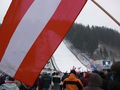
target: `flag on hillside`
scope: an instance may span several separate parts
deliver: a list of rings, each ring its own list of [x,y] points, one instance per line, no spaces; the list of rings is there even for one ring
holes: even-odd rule
[[[27,85],[32,86],[35,81],[35,80],[56,49],[65,36],[69,29],[87,1],[88,0],[12,0],[12,2],[5,17],[2,25],[0,29],[0,70],[1,70],[11,76]]]

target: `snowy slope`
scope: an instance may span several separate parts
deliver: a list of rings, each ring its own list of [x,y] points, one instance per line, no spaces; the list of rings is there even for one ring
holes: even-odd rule
[[[87,71],[88,70],[87,67],[86,67],[81,63],[80,62],[73,54],[67,47],[63,42],[59,45],[59,46],[55,52],[53,56],[56,64],[57,66],[58,68],[59,66],[60,71],[65,72],[67,71],[68,72],[74,67],[76,67],[76,70],[79,71]]]

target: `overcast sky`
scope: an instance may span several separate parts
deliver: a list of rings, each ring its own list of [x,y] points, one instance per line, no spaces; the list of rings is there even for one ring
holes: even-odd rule
[[[78,17],[75,22],[80,23],[84,25],[88,25],[93,26],[91,25],[103,26],[115,29],[120,32],[120,27],[110,18],[101,10],[90,0],[88,0],[88,2],[87,3]],[[96,0],[99,4],[103,6],[106,10],[120,22],[120,0]],[[0,23],[2,23],[3,18],[12,0],[0,0]]]

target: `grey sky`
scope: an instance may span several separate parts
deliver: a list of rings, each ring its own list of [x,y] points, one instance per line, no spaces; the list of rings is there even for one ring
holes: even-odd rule
[[[81,23],[85,25],[89,25],[92,26],[90,25],[104,26],[118,30],[119,30],[120,33],[120,27],[109,17],[99,8],[90,0],[88,0],[87,4],[85,6],[80,14],[77,19],[76,22]],[[95,0],[102,6],[113,16],[120,22],[120,8],[119,10],[120,6],[120,0]]]
[[[94,4],[93,3],[91,0],[87,0],[89,1],[87,3],[78,17],[75,22],[80,23],[82,23],[84,25],[88,25],[93,26],[91,25],[103,26],[115,29],[119,31],[120,33],[120,27],[112,20],[102,11]],[[120,0],[95,0],[101,5],[112,15],[120,22]],[[2,23],[3,18],[7,10],[9,5],[12,0],[0,0],[0,23]]]

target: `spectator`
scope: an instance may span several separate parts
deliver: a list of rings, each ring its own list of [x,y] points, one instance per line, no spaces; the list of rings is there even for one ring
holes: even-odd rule
[[[40,82],[40,90],[50,90],[51,80],[51,79],[50,75],[45,72],[41,75]]]
[[[0,90],[19,90],[19,89],[16,84],[13,78],[9,77],[7,77],[7,79],[4,84],[3,83],[0,87]]]
[[[64,80],[65,79],[68,77],[68,73],[64,73],[64,75],[62,77],[62,83]]]
[[[89,78],[90,74],[89,72],[84,72],[83,74],[84,78],[83,83],[84,87],[88,85]]]
[[[82,89],[85,90],[104,90],[100,88],[102,85],[102,78],[96,73],[92,73],[89,78],[88,85]]]
[[[85,72],[80,72],[78,76],[78,78],[82,81],[83,85],[84,87],[85,85],[85,77],[83,77],[83,73]]]
[[[70,75],[69,74],[68,78],[66,78],[63,82],[63,89],[70,90],[82,90],[83,86],[82,81],[81,83],[81,79],[80,81],[76,76],[76,71],[75,70],[71,70]]]
[[[54,90],[60,90],[60,85],[61,79],[59,73],[60,72],[56,72],[54,76],[53,74],[53,80],[52,78],[53,84],[53,86]]]
[[[5,82],[6,75],[2,73],[0,76],[0,85],[4,84]]]
[[[111,79],[108,84],[108,90],[120,90],[120,62],[115,62],[117,63],[114,63],[111,67],[112,74]]]

